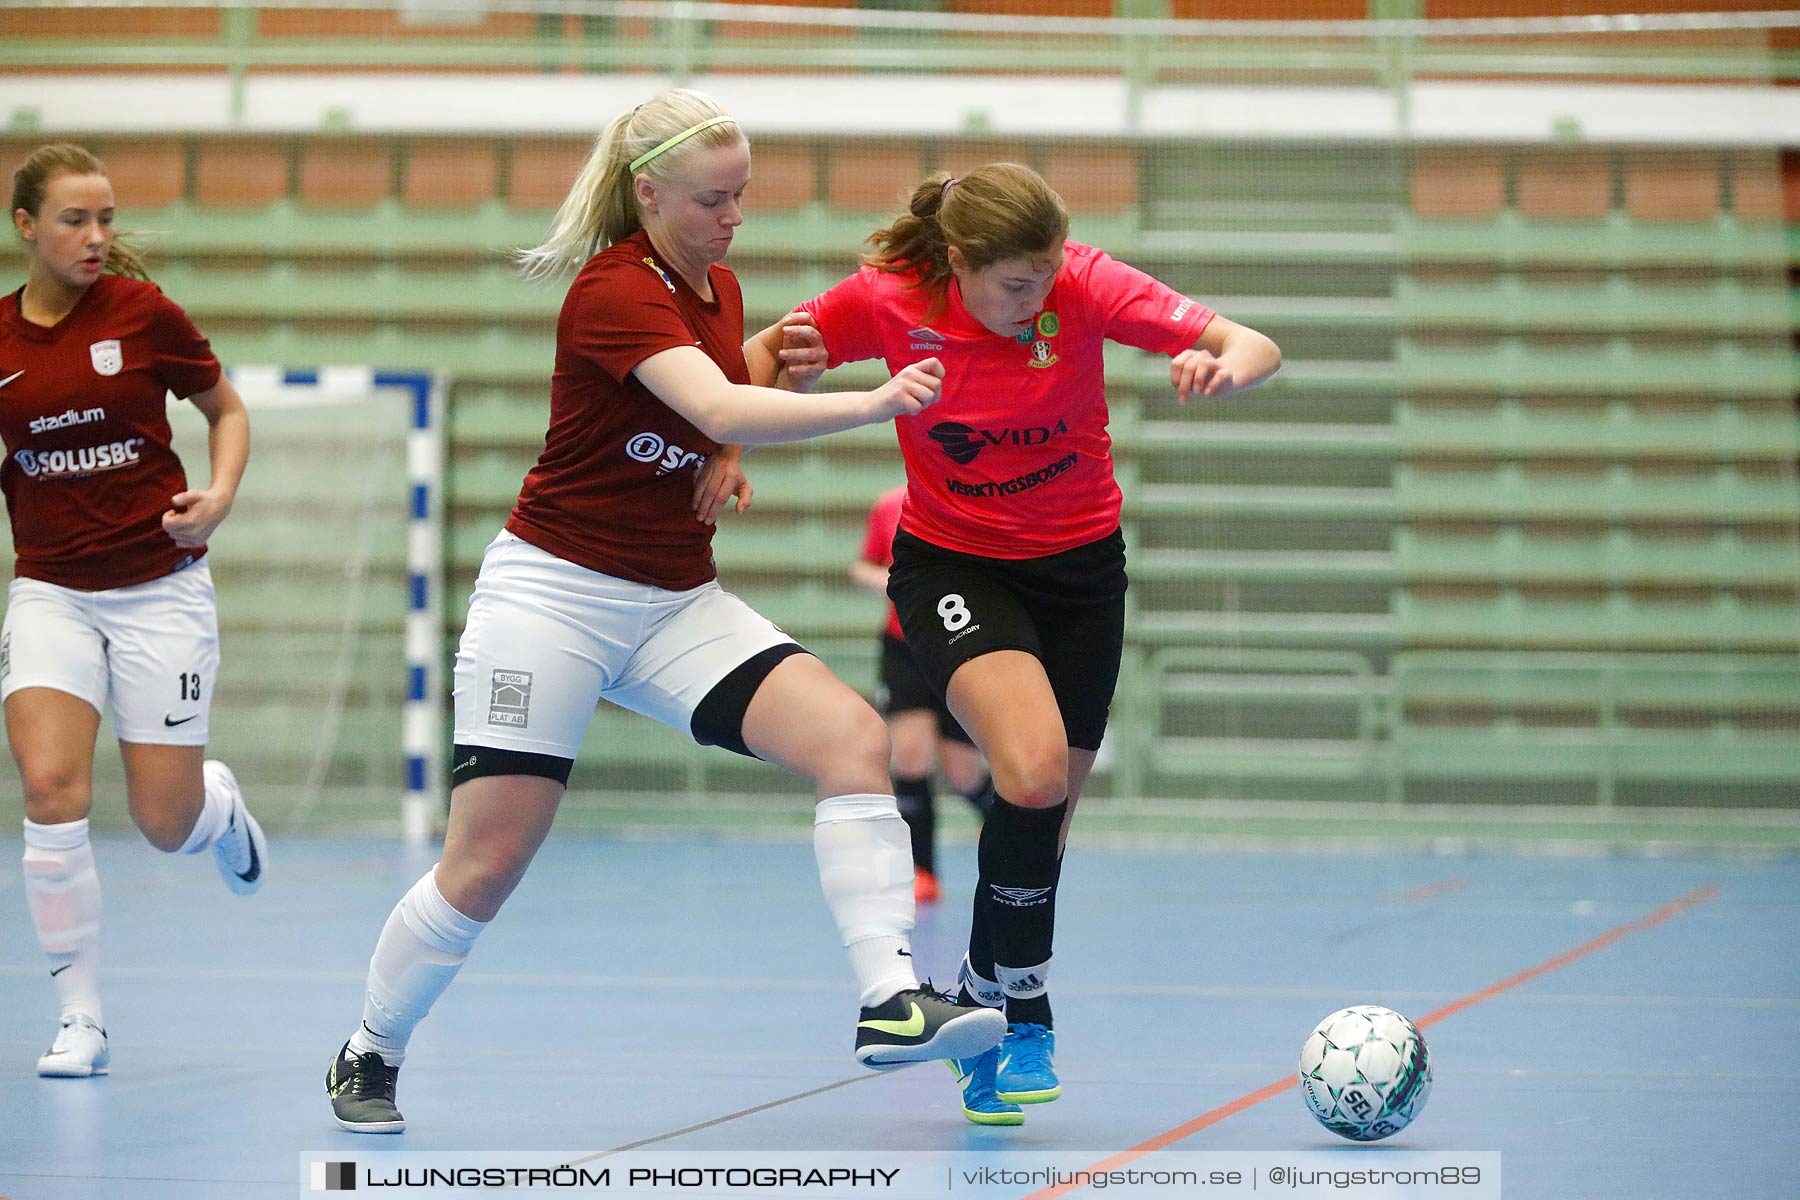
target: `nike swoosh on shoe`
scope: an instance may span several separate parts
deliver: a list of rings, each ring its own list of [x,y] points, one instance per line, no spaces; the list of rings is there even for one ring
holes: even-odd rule
[[[904,1021],[898,1021],[878,1019],[863,1020],[858,1022],[858,1028],[870,1028],[883,1033],[906,1037],[916,1037],[924,1031],[926,1024],[924,1014],[916,1002],[911,1004],[911,1017]]]
[[[254,838],[247,839],[250,856],[250,865],[247,871],[237,873],[239,878],[246,883],[254,882],[259,876],[261,865],[259,857],[257,853]]]

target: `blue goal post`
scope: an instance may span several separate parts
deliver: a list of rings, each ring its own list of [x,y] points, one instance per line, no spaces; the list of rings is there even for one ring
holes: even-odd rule
[[[307,636],[292,635],[283,646],[280,628],[269,628],[274,663],[293,663],[292,680],[323,678],[322,729],[311,734],[313,764],[294,802],[293,825],[329,815],[318,796],[333,778],[364,777],[376,799],[374,825],[391,822],[380,814],[379,796],[387,785],[401,789],[400,828],[408,844],[426,843],[442,824],[445,768],[443,602],[445,548],[444,417],[448,378],[441,373],[351,366],[289,367],[237,366],[228,371],[252,416],[253,460],[243,491],[262,498],[233,532],[241,539],[258,539],[259,523],[289,531],[296,557],[284,571],[279,545],[254,547],[265,567],[264,589],[297,594],[293,609],[316,615]],[[403,680],[360,686],[362,713],[347,696],[359,668],[389,657],[396,632],[403,645]],[[398,732],[398,746],[346,767],[346,748],[356,741],[339,730],[371,725],[382,740]],[[294,661],[314,645],[340,659],[335,670]],[[296,510],[307,511],[317,503],[321,527],[294,538]],[[389,723],[394,695],[403,696],[397,721]],[[264,694],[277,695],[279,680],[262,680]],[[308,545],[323,568],[307,566]],[[404,596],[375,595],[403,586]],[[380,780],[398,762],[390,785]],[[339,613],[333,634],[328,608]],[[220,562],[232,568],[230,552]]]

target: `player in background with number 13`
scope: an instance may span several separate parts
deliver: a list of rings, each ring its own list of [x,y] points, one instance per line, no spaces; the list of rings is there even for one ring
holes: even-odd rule
[[[136,256],[113,238],[114,194],[102,163],[79,145],[53,144],[36,149],[13,174],[12,219],[29,265],[26,284],[0,300],[0,428],[7,454],[0,474],[18,556],[0,642],[0,685],[10,746],[21,773],[25,803],[23,874],[29,911],[62,1006],[59,1033],[36,1067],[43,1077],[82,1077],[108,1073],[109,1059],[98,981],[100,892],[88,830],[93,755],[102,707],[110,703],[123,760],[128,808],[149,842],[166,853],[212,851],[229,890],[246,895],[261,886],[268,848],[227,766],[204,758],[212,687],[219,661],[216,607],[205,542],[230,511],[249,452],[249,425],[241,400],[203,337],[179,307],[148,281]],[[171,445],[166,394],[185,397],[210,423],[211,483],[191,488]]]

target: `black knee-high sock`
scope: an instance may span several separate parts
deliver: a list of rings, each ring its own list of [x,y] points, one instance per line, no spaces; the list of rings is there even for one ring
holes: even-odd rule
[[[984,824],[978,850],[979,874],[971,939],[970,966],[979,974],[1000,983],[1007,996],[1008,1021],[1051,1025],[1051,1011],[1044,978],[1052,951],[1056,889],[1060,874],[1059,834],[1067,803],[1046,809],[1025,809],[996,794],[995,803]]]
[[[935,874],[935,803],[931,777],[894,778],[897,807],[909,830],[914,868]]]

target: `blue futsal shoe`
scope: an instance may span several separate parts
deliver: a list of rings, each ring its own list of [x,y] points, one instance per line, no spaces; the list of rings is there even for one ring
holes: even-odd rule
[[[1055,1042],[1055,1032],[1042,1024],[1017,1023],[1009,1025],[1004,1039],[998,1049],[995,1088],[999,1100],[1013,1104],[1038,1104],[1056,1100],[1060,1094],[1060,1085],[1052,1064]]]
[[[1021,1125],[1023,1121],[1022,1109],[1016,1104],[1007,1102],[997,1095],[995,1089],[996,1070],[1001,1051],[998,1046],[974,1058],[948,1061],[962,1091],[963,1114],[970,1122],[981,1125],[1008,1126]]]

